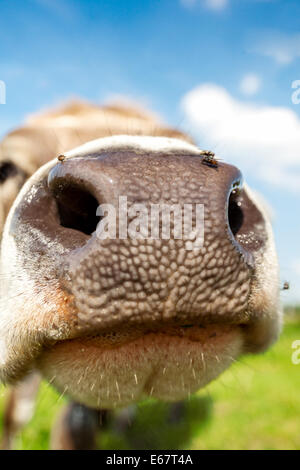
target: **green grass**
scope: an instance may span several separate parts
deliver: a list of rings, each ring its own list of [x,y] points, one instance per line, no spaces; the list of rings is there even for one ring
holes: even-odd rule
[[[215,382],[185,403],[185,418],[175,424],[170,423],[170,405],[152,402],[146,402],[139,405],[137,414],[124,436],[119,432],[115,423],[111,423],[108,430],[99,435],[99,446],[108,449],[138,449],[142,448],[165,449],[300,449],[299,415],[300,411],[300,365],[293,365],[291,361],[292,342],[300,338],[300,320],[298,315],[298,319],[288,320],[280,339],[274,347],[264,355],[244,357],[227,371]],[[16,449],[47,449],[51,426],[65,399],[60,397],[52,387],[43,382],[39,393],[35,415],[31,421],[17,438]],[[2,419],[6,390],[2,387],[0,391],[0,431],[2,426]]]

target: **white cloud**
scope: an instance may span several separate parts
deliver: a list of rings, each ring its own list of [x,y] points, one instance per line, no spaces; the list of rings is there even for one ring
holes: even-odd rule
[[[270,57],[274,59],[278,64],[282,65],[286,65],[292,63],[295,59],[300,58],[300,35],[299,33],[291,35],[280,33],[270,33],[262,37],[257,41],[254,47],[254,51],[262,55]]]
[[[242,79],[240,85],[240,89],[243,94],[248,95],[252,95],[256,94],[259,90],[261,86],[261,78],[254,74],[246,74]]]
[[[233,98],[224,88],[211,84],[204,84],[187,93],[184,97],[182,102],[184,111],[186,115],[188,124],[199,137],[198,141],[201,147],[216,150],[220,157],[238,165],[262,180],[276,186],[280,186],[296,192],[300,192],[300,120],[296,113],[288,108],[256,105],[241,102]]]
[[[189,8],[193,7],[198,4],[198,3],[207,8],[213,10],[218,11],[222,10],[226,7],[228,6],[229,0],[180,0],[181,4],[185,7]]]

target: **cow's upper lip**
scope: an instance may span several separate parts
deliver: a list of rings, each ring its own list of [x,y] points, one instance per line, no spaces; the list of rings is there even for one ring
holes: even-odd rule
[[[227,327],[241,327],[245,328],[249,324],[251,324],[251,318],[246,311],[242,313],[232,316],[232,318],[225,318],[219,315],[212,315],[195,318],[185,321],[180,320],[180,315],[172,320],[158,319],[152,322],[145,323],[141,323],[135,320],[131,321],[120,321],[118,320],[112,321],[107,325],[100,326],[87,323],[80,323],[72,332],[69,338],[61,339],[64,341],[69,339],[88,338],[93,338],[104,339],[111,338],[112,344],[114,343],[114,338],[122,337],[126,343],[126,337],[141,336],[151,333],[167,333],[176,336],[185,336],[196,329],[203,329],[210,328],[214,326],[218,327],[222,326]]]
[[[92,334],[92,332],[55,341],[44,345],[35,359],[37,363],[42,356],[46,353],[49,348],[52,349],[59,346],[63,343],[70,343],[93,347],[98,347],[102,350],[109,349],[113,349],[117,350],[124,345],[129,345],[137,340],[149,337],[175,337],[179,340],[188,341],[195,343],[199,343],[199,347],[216,340],[218,336],[222,335],[226,332],[234,330],[241,330],[244,324],[224,323],[212,323],[204,325],[196,324],[177,325],[169,323],[165,323],[164,325],[159,327],[154,325],[146,327],[145,326],[123,327],[118,329],[102,331]]]
[[[245,346],[245,351],[256,352],[264,348],[265,338],[269,330],[269,320],[264,327],[265,332],[262,339],[258,344],[252,344],[252,328],[259,328],[263,319],[244,311],[244,315],[234,316],[230,319],[225,319],[221,316],[208,318],[195,321],[166,321],[154,322],[151,324],[134,324],[124,323],[115,324],[105,328],[79,327],[74,324],[70,327],[62,334],[55,335],[51,337],[44,331],[38,339],[34,334],[30,335],[29,342],[26,349],[26,354],[21,355],[16,363],[15,351],[9,362],[3,371],[3,376],[2,380],[12,382],[21,378],[31,367],[35,365],[41,356],[50,348],[58,346],[62,343],[72,341],[83,341],[89,344],[93,343],[102,346],[106,345],[110,348],[118,347],[121,344],[130,343],[132,340],[153,334],[162,334],[185,338],[201,343],[198,333],[202,331],[209,343],[209,337],[208,331],[214,333],[214,327],[219,333],[222,329],[233,328],[241,331],[244,338]]]

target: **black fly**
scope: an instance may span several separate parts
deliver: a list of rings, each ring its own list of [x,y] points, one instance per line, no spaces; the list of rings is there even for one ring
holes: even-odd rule
[[[215,156],[215,153],[211,151],[206,150],[202,150],[200,154],[201,156],[202,154],[203,158],[202,163],[212,167],[217,168],[218,166],[218,162]]]
[[[66,157],[65,155],[59,155],[57,158],[60,163],[61,161],[61,163],[65,161]]]

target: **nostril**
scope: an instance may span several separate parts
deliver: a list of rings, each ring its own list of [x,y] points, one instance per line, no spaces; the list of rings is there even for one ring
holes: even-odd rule
[[[68,184],[58,185],[58,189],[53,193],[56,201],[60,222],[61,226],[71,229],[79,231],[88,235],[90,235],[95,231],[100,218],[96,213],[98,205],[98,202],[94,196],[85,188],[74,183]]]
[[[233,190],[230,195],[228,205],[228,220],[229,226],[233,235],[236,236],[242,227],[244,219],[244,215],[243,211],[241,207],[241,203],[238,199],[238,192],[237,190]]]
[[[248,191],[241,187],[234,187],[229,197],[228,202],[227,217],[230,234],[233,238],[236,246],[243,248],[244,252],[253,252],[262,248],[265,244],[267,240],[267,235],[265,219],[262,213],[258,208]]]

